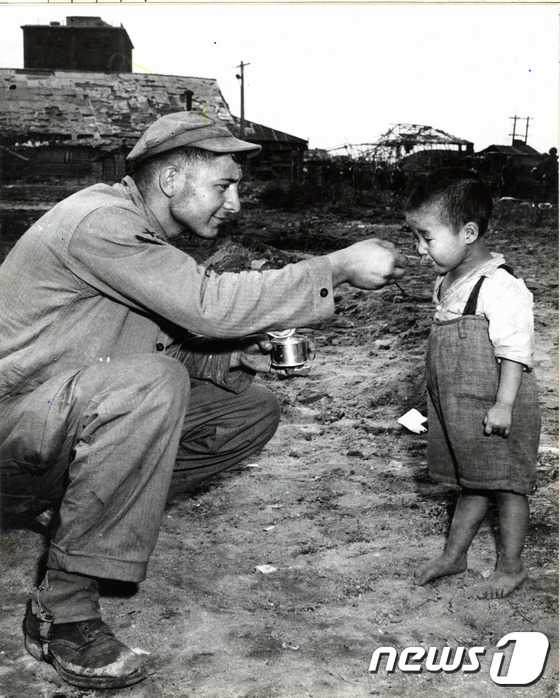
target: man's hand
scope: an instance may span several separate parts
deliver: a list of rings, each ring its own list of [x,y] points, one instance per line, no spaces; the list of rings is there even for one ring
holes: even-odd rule
[[[396,251],[395,246],[391,242],[375,239],[368,239],[326,255],[332,265],[333,287],[346,282],[357,288],[371,290],[379,289],[398,280],[404,275],[407,258]]]
[[[259,372],[271,372],[272,368],[270,361],[270,353],[272,349],[272,344],[268,334],[256,334],[245,337],[239,341],[239,348],[231,354],[230,363],[230,369],[243,367],[252,371]],[[292,368],[279,369],[275,369],[276,372],[286,377],[297,376],[305,376],[309,374],[309,367],[306,365]],[[312,340],[308,340],[310,356],[315,354],[315,345]]]
[[[231,354],[230,364],[230,368],[238,368],[243,367],[256,372],[271,372],[270,357],[270,352],[272,348],[272,344],[268,335],[263,333],[248,336],[240,340],[238,349]]]

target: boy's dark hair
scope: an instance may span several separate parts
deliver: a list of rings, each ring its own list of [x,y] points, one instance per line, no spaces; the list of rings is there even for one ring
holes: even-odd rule
[[[414,188],[405,202],[405,212],[411,212],[425,206],[434,205],[438,207],[443,221],[457,233],[467,222],[475,222],[478,226],[480,236],[486,231],[492,212],[492,196],[488,187],[479,176],[472,171],[460,168],[444,168],[435,171],[424,177]]]

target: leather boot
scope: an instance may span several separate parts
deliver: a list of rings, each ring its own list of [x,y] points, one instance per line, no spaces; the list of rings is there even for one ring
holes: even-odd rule
[[[131,685],[144,679],[145,675],[140,658],[125,645],[116,639],[108,625],[98,618],[70,623],[52,624],[52,614],[34,598],[28,605],[24,623],[25,647],[34,658],[45,661],[52,664],[61,677],[70,684],[84,688],[98,689],[105,688],[119,688]]]

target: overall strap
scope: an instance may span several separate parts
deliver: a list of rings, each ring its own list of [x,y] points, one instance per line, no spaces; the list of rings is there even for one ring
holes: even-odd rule
[[[480,289],[486,277],[482,276],[477,282],[473,288],[465,306],[463,313],[463,316],[470,315],[475,315]],[[497,268],[503,269],[515,277],[515,272],[514,274],[513,268],[506,264],[502,264]]]

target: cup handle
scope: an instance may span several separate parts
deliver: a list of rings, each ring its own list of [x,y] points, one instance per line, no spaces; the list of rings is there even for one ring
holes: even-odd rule
[[[315,344],[312,340],[308,339],[307,340],[308,356],[308,360],[312,360],[315,358],[316,354],[316,349]]]

